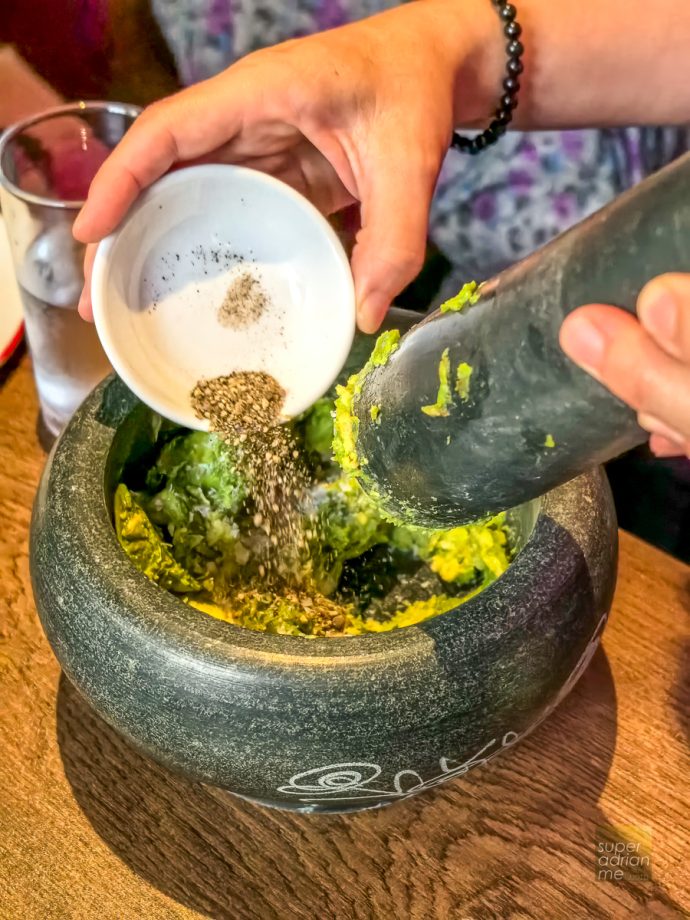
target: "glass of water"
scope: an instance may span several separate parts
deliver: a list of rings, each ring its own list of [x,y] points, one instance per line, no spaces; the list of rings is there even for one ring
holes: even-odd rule
[[[72,238],[72,224],[87,195],[90,182],[103,161],[127,131],[140,111],[137,107],[117,103],[89,102],[57,107],[8,128],[0,139],[0,206],[6,224],[23,305],[25,326],[44,425],[52,435],[57,435],[92,388],[111,371],[94,326],[81,320],[76,309],[83,284],[84,247]]]

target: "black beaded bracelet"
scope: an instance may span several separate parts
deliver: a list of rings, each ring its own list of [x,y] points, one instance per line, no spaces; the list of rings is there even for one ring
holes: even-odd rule
[[[516,19],[517,11],[514,5],[504,0],[493,0],[503,25],[503,30],[508,42],[506,48],[508,57],[506,77],[503,82],[504,93],[489,127],[471,139],[454,132],[451,146],[462,152],[473,155],[478,153],[495,143],[505,132],[512,119],[514,110],[517,106],[517,94],[520,87],[519,76],[524,69],[521,59],[524,49],[523,45],[519,39],[522,31]]]

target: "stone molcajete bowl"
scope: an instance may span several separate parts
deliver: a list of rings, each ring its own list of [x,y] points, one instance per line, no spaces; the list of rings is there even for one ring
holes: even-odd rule
[[[152,447],[152,414],[113,377],[97,388],[77,413],[51,455],[36,498],[31,535],[31,569],[36,604],[45,632],[66,674],[95,710],[142,752],[193,779],[216,785],[262,804],[312,812],[347,811],[389,804],[460,776],[514,745],[549,714],[575,683],[596,650],[616,583],[617,524],[604,472],[593,471],[510,514],[520,550],[507,572],[486,590],[456,609],[417,626],[387,633],[334,639],[309,639],[262,634],[230,625],[195,610],[151,583],[135,569],[119,547],[112,524],[112,494],[122,468]],[[360,344],[352,362],[361,365],[372,344]]]

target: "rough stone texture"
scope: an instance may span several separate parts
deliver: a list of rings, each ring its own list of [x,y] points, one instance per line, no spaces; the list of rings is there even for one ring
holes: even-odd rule
[[[384,635],[317,640],[263,635],[224,624],[194,610],[152,584],[133,568],[116,543],[109,510],[110,493],[124,458],[150,441],[150,415],[118,382],[111,380],[96,390],[71,423],[47,466],[36,501],[31,534],[31,569],[36,604],[48,638],[66,674],[99,714],[145,753],[173,769],[264,803],[306,810],[345,810],[384,805],[458,776],[513,745],[554,707],[592,656],[613,594],[617,543],[612,501],[604,475],[597,470],[544,497],[532,535],[505,576],[461,608],[416,627]]]

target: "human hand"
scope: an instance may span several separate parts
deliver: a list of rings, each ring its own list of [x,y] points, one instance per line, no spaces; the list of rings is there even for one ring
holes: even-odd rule
[[[650,447],[657,456],[666,457],[690,453],[690,274],[665,274],[649,282],[639,295],[637,306],[637,318],[618,308],[594,304],[580,308],[567,317],[561,329],[560,340],[562,348],[569,357],[637,411],[639,424],[651,433]]]
[[[202,162],[224,162],[244,165],[271,173],[307,196],[323,213],[330,214],[356,202],[360,204],[360,225],[352,255],[360,327],[369,333],[377,330],[393,297],[413,279],[423,264],[430,200],[458,111],[454,104],[454,89],[464,70],[483,50],[481,28],[496,30],[495,12],[484,2],[477,4],[478,15],[462,16],[453,0],[423,0],[348,26],[250,54],[219,76],[153,105],[140,117],[95,177],[86,203],[75,225],[75,236],[92,245],[114,230],[140,192],[172,167]],[[495,103],[502,64],[498,42],[496,79],[484,98],[470,75],[471,100],[463,111],[464,121],[481,120]],[[89,279],[94,250],[90,246],[85,267],[87,281],[79,310],[90,319]]]

